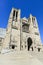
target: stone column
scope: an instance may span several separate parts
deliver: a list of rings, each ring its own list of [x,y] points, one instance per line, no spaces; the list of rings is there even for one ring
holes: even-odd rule
[[[32,38],[33,44],[32,45],[34,49],[34,30],[32,20],[32,15],[30,13],[30,23],[31,21],[30,26],[30,34]]]
[[[22,42],[22,18],[20,21],[20,51],[22,48],[21,49]]]

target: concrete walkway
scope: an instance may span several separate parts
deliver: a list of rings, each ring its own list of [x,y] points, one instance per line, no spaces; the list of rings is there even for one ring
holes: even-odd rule
[[[41,62],[35,57],[30,54],[30,52],[23,51],[19,52],[14,51],[16,52],[13,51],[12,52],[1,54],[0,55],[0,65],[43,65],[43,63]]]

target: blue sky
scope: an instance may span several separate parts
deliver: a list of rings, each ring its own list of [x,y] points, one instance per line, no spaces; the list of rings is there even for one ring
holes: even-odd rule
[[[34,16],[36,16],[37,20],[38,20],[38,24],[39,28],[42,41],[43,44],[43,0],[0,0],[0,27],[2,28],[6,28],[7,26],[8,21],[10,12],[12,8],[12,7],[21,9],[21,17],[25,17],[23,16],[29,17],[30,13]]]

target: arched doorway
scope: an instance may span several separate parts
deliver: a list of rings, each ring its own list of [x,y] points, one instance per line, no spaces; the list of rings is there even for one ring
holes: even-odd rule
[[[27,39],[28,51],[30,50],[30,46],[32,45],[32,39],[30,37]]]
[[[15,45],[12,45],[12,49],[16,48],[15,47]]]

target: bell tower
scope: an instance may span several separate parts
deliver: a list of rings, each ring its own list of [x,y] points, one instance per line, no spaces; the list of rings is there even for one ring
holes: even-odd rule
[[[12,10],[10,14],[10,16],[8,21],[8,24],[6,29],[6,36],[3,43],[3,47],[1,48],[6,49],[6,48],[10,48],[11,47],[11,48],[15,48],[15,46],[17,47],[17,39],[20,39],[20,38],[17,38],[19,34],[20,35],[20,33],[18,34],[18,32],[17,31],[20,29],[20,9],[15,9],[15,8],[12,8]],[[20,45],[20,43],[18,42],[19,44],[18,45]],[[17,33],[16,33],[17,32]],[[15,45],[16,44],[16,45]]]
[[[11,32],[10,39],[10,45],[9,43],[10,49],[12,49],[19,50],[20,46],[19,48],[20,44],[20,10],[14,8],[13,11],[12,23],[11,27],[11,31],[10,34]]]

